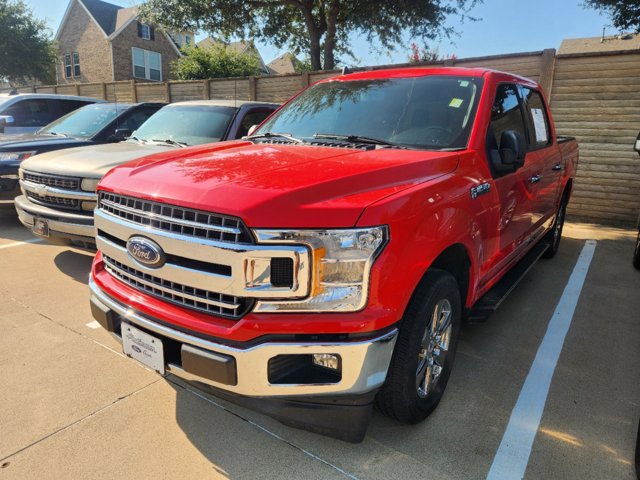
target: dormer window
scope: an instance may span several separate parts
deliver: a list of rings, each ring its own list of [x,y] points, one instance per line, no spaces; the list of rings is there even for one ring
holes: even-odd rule
[[[138,37],[139,37],[145,40],[154,40],[154,28],[149,25],[138,22]]]

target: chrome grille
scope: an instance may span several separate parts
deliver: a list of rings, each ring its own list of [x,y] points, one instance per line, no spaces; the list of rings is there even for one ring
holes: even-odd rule
[[[48,186],[72,190],[79,190],[80,186],[80,179],[72,177],[68,177],[53,175],[37,174],[25,171],[23,175],[24,180],[35,183]]]
[[[246,227],[239,218],[192,209],[105,192],[99,192],[99,209],[109,214],[139,225],[150,226],[157,229],[187,236],[234,243],[253,244],[254,240]]]
[[[42,204],[48,206],[71,209],[80,210],[80,201],[76,199],[65,198],[61,197],[56,197],[45,195],[39,195],[33,192],[27,191],[26,193],[27,197],[37,203]]]
[[[253,306],[253,300],[198,289],[174,282],[168,281],[132,268],[103,254],[105,268],[111,275],[134,288],[182,307],[206,313],[237,320],[246,314]]]

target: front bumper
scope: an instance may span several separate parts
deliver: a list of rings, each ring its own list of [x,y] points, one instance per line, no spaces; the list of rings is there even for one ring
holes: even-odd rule
[[[165,369],[176,376],[192,382],[220,397],[265,413],[288,425],[351,442],[360,442],[364,438],[377,390],[384,383],[395,345],[398,330],[394,328],[365,341],[337,342],[266,342],[244,349],[221,344],[174,329],[158,320],[132,310],[108,295],[90,278],[91,308],[94,318],[121,342],[121,325],[128,323],[162,340],[165,350]],[[277,357],[318,354],[323,353],[339,355],[341,362],[341,378],[324,383],[271,383],[269,361]]]
[[[47,220],[49,226],[50,236],[43,238],[54,243],[68,244],[73,241],[87,243],[95,245],[95,231],[93,215],[82,215],[77,213],[61,210],[57,210],[30,202],[25,195],[21,195],[15,198],[15,208],[21,223],[32,231],[35,235],[40,236],[33,230],[35,218],[41,218]]]
[[[89,282],[91,293],[91,305],[93,315],[103,327],[120,338],[120,324],[124,321],[149,332],[155,336],[200,350],[212,355],[219,355],[223,357],[234,357],[237,371],[237,383],[232,385],[194,374],[183,367],[179,359],[167,362],[166,370],[185,379],[198,381],[239,395],[259,397],[277,396],[358,395],[375,390],[383,384],[392,355],[397,333],[396,328],[366,341],[307,343],[279,342],[267,342],[245,349],[225,345],[191,335],[164,325],[159,321],[136,312],[110,297],[91,278]],[[339,355],[342,360],[342,375],[339,382],[320,384],[273,384],[268,381],[268,364],[270,359],[280,355],[306,355],[323,353]]]

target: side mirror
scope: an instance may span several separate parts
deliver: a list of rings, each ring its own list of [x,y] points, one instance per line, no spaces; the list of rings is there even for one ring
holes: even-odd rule
[[[6,125],[7,126],[13,124],[15,120],[13,116],[5,115],[0,115],[0,133],[4,133]]]
[[[640,133],[635,141],[634,150],[640,154]]]
[[[116,130],[112,136],[110,137],[110,141],[114,142],[118,142],[123,141],[127,139],[132,135],[132,131],[129,129],[116,129]]]
[[[248,136],[252,135],[257,129],[259,125],[252,125],[249,129],[247,135]]]

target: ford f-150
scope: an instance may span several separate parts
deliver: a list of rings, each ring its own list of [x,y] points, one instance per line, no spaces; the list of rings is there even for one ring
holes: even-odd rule
[[[90,277],[92,313],[99,323],[122,341],[124,353],[162,373],[171,373],[195,382],[222,397],[262,411],[290,425],[353,442],[363,439],[374,403],[386,414],[404,423],[416,423],[427,417],[440,402],[452,369],[461,322],[486,318],[540,256],[552,257],[557,250],[579,156],[575,139],[557,138],[548,105],[538,84],[524,78],[485,69],[412,68],[355,73],[319,82],[300,93],[244,140],[163,153],[113,169],[99,184],[95,219],[98,251]]]

